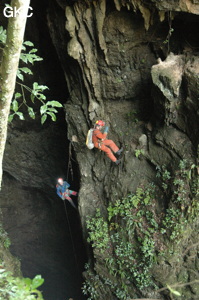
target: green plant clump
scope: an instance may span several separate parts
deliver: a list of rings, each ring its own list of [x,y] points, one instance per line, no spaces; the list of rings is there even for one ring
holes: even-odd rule
[[[181,160],[174,174],[165,167],[167,166],[157,167],[157,176],[160,180],[160,184],[158,190],[162,189],[163,195],[163,201],[168,203],[168,209],[163,209],[161,213],[155,210],[157,201],[156,197],[156,188],[153,183],[147,188],[139,187],[135,194],[131,194],[124,198],[115,201],[108,206],[106,219],[102,216],[99,210],[97,210],[95,217],[88,219],[87,224],[88,232],[89,236],[88,240],[93,247],[94,255],[99,265],[105,265],[102,274],[98,268],[92,270],[92,276],[95,280],[89,279],[88,275],[83,288],[84,294],[89,296],[93,299],[99,299],[98,288],[102,286],[107,289],[114,295],[119,299],[131,299],[138,291],[141,292],[147,288],[155,286],[150,271],[160,256],[173,255],[174,246],[177,246],[189,230],[189,221],[193,223],[198,215],[199,207],[197,198],[198,194],[198,166],[189,163],[185,160]],[[91,290],[92,294],[97,296],[91,296]],[[158,191],[157,196],[160,197]],[[93,285],[94,280],[96,284]]]
[[[87,222],[87,228],[89,231],[89,235],[88,242],[91,242],[93,247],[99,249],[101,249],[101,251],[105,251],[107,249],[109,241],[108,225],[103,218],[100,213],[99,208],[96,213],[96,218],[88,219]]]
[[[153,186],[145,190],[138,188],[136,194],[132,194],[121,200],[117,200],[113,205],[109,205],[108,210],[108,222],[101,215],[98,209],[95,217],[87,220],[87,226],[89,234],[88,242],[91,242],[93,249],[99,251],[105,263],[108,273],[119,281],[122,288],[118,288],[115,282],[109,282],[109,287],[116,296],[120,299],[129,299],[129,288],[132,283],[136,284],[137,288],[141,290],[149,286],[154,286],[149,272],[154,260],[155,243],[151,236],[152,234],[156,232],[159,225],[155,214],[152,209],[153,193]],[[93,281],[86,280],[83,289],[84,293],[88,295],[94,294],[93,285]],[[100,280],[106,286],[108,281],[101,277]],[[97,299],[93,297],[92,299]]]
[[[1,244],[3,244],[5,248],[9,248],[11,244],[10,240],[7,233],[3,228],[1,224],[0,225],[0,240]]]
[[[29,278],[21,278],[12,276],[11,272],[7,272],[4,268],[0,268],[0,299],[19,300],[32,300],[36,299],[38,300],[42,300],[43,298],[42,294],[37,288],[43,284],[44,280],[40,275],[35,276],[32,280]]]
[[[142,149],[137,149],[136,148],[135,153],[136,158],[140,158],[140,156],[145,154],[144,150]]]

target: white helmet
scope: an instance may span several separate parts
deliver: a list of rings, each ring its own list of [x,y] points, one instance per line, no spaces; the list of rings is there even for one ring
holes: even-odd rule
[[[62,184],[63,182],[63,178],[58,178],[58,180],[57,180],[59,184]]]

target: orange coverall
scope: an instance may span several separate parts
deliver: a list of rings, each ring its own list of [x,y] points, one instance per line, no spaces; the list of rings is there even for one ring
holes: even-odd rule
[[[117,160],[115,156],[113,155],[112,150],[115,154],[119,149],[113,141],[111,140],[106,139],[107,133],[102,133],[99,129],[95,129],[93,132],[93,136],[92,138],[94,145],[94,147],[99,149],[105,152],[108,158],[109,158],[114,162]]]

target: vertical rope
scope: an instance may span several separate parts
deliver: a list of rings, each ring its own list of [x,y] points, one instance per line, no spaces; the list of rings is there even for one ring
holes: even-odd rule
[[[67,171],[67,179],[68,181],[69,172],[69,168],[71,173],[72,179],[73,182],[73,173],[71,161],[72,152],[71,149],[71,143],[70,141],[69,148],[69,157]]]
[[[70,236],[72,244],[74,256],[76,264],[77,272],[79,276],[80,272],[80,271],[77,258],[75,248],[74,241],[73,241],[71,228],[68,215],[65,201],[64,200],[64,204],[65,212],[66,216],[69,229]]]
[[[76,253],[75,248],[74,242],[73,240],[71,228],[69,219],[68,215],[65,201],[64,200],[64,205],[66,217],[69,229],[70,236],[72,244],[74,256],[76,264],[76,267],[78,275],[80,275],[80,271],[78,262]],[[69,157],[67,171],[67,177],[66,179],[68,183],[69,169],[70,167],[71,169],[71,143],[70,141],[69,148]],[[73,172],[71,172],[72,174],[72,178],[73,176]]]

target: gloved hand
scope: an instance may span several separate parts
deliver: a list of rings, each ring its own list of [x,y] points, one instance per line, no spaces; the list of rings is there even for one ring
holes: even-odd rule
[[[63,194],[62,196],[62,200],[65,200],[65,198]]]
[[[108,133],[109,127],[107,125],[104,130],[104,133]]]

